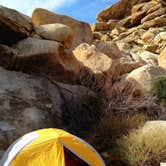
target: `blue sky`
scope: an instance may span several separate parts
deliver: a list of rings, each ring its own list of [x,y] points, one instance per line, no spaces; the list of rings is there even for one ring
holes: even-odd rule
[[[31,16],[33,10],[38,7],[44,8],[57,13],[66,15],[70,16],[79,20],[88,22],[91,24],[95,22],[96,21],[95,18],[97,13],[101,10],[115,2],[117,2],[117,0],[0,0],[0,5],[15,9],[27,15]]]
[[[79,0],[77,1],[71,5],[65,6],[65,5],[55,10],[54,11],[58,13],[65,14],[66,14],[79,20],[85,21],[91,23],[89,24],[96,22],[96,14],[103,9],[113,3],[117,1],[118,0]]]

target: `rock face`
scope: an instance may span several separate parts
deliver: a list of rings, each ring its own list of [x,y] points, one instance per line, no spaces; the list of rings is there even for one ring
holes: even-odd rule
[[[58,23],[54,24],[50,24],[42,25],[35,27],[35,30],[37,34],[45,39],[61,42],[62,42],[62,43],[66,48],[70,48],[72,44],[73,40],[73,32],[71,28],[63,24],[59,24]]]
[[[74,48],[80,44],[84,42],[89,43],[89,44],[92,43],[92,34],[90,26],[86,23],[84,22],[80,22],[70,17],[53,13],[44,9],[43,9],[37,8],[39,9],[35,9],[32,15],[32,21],[34,25],[35,26],[47,24],[60,23],[69,26],[74,32],[74,36],[73,43],[72,47]]]
[[[15,10],[9,9],[5,7],[1,6],[0,7],[0,39],[0,43],[7,44],[11,44],[15,43],[21,39],[25,38],[30,35],[30,34],[32,30],[32,25],[30,19],[26,16],[22,14],[21,14]]]
[[[0,147],[5,150],[13,141],[25,133],[36,129],[43,128],[54,127],[65,128],[69,130],[72,128],[73,132],[77,132],[81,130],[88,130],[89,125],[93,125],[94,121],[93,122],[94,118],[90,118],[95,112],[96,120],[100,117],[100,111],[93,109],[93,104],[98,100],[96,94],[84,87],[78,86],[74,86],[50,82],[50,81],[44,78],[34,76],[12,71],[7,71],[1,67],[0,70],[0,128]],[[80,117],[80,119],[76,118]]]

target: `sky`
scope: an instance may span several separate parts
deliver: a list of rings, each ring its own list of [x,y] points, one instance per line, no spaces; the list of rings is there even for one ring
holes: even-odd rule
[[[47,9],[56,13],[67,15],[79,20],[87,22],[91,24],[95,22],[96,22],[96,14],[103,9],[108,6],[118,1],[116,0],[0,0],[0,5],[15,9],[27,15],[31,16],[32,12],[35,8],[39,7]]]

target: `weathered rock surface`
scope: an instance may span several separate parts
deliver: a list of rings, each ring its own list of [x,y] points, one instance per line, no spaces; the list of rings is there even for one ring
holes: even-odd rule
[[[32,15],[32,21],[34,25],[35,26],[47,24],[59,23],[62,24],[69,26],[74,32],[74,36],[73,41],[72,48],[74,48],[80,44],[84,42],[89,43],[89,44],[92,43],[92,33],[91,28],[88,24],[84,22],[80,22],[70,17],[53,13],[44,9],[38,8],[39,9],[35,9]]]
[[[35,27],[35,30],[38,35],[45,39],[61,42],[66,48],[70,48],[72,44],[73,40],[73,32],[71,28],[63,24],[56,23],[54,24],[50,24],[42,25]]]
[[[30,18],[27,17],[29,16],[26,16],[20,13],[15,10],[11,9],[1,6],[0,7],[0,39],[0,43],[7,44],[7,45],[15,43],[21,39],[25,38],[30,35],[30,34],[32,30],[32,26]]]
[[[93,108],[93,104],[95,104],[98,100],[96,96],[93,92],[86,88],[81,86],[74,86],[56,83],[56,82],[53,83],[45,78],[41,78],[36,76],[29,75],[18,72],[10,71],[6,70],[1,67],[0,70],[0,135],[0,148],[5,149],[16,139],[26,133],[36,129],[42,128],[55,127],[64,128],[76,132],[88,130],[89,126],[94,124],[94,118],[89,117],[94,117],[93,114],[95,114],[97,120],[100,116],[100,111]]]

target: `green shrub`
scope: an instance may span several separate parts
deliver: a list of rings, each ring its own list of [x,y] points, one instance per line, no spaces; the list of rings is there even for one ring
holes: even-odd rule
[[[155,97],[155,101],[160,104],[164,104],[165,106],[166,102],[166,76],[161,76],[157,78],[154,83],[153,88],[153,96]]]
[[[126,136],[124,136],[117,141],[120,154],[122,161],[126,162],[127,165],[134,166],[159,166],[160,164],[160,162],[166,162],[166,132],[165,128],[159,127],[157,128],[149,128],[149,130],[147,130],[137,129],[131,132]]]

